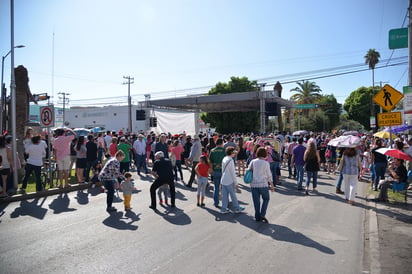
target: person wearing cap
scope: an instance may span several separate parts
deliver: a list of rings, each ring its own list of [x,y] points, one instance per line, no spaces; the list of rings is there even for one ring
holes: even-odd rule
[[[191,162],[192,166],[191,175],[189,180],[186,186],[190,188],[192,188],[192,185],[195,179],[196,173],[195,168],[199,162],[202,154],[202,148],[199,137],[198,135],[194,135],[193,139],[194,139],[193,145],[192,145],[188,160]]]
[[[171,208],[175,207],[175,189],[173,171],[172,165],[170,160],[164,157],[166,155],[161,151],[155,152],[155,161],[153,165],[152,172],[151,172],[155,179],[153,183],[150,188],[151,205],[149,206],[151,209],[156,210],[156,191],[161,185],[165,184],[169,185],[171,200]]]
[[[148,175],[148,171],[146,163],[146,140],[144,139],[142,134],[139,134],[137,139],[134,141],[133,146],[133,150],[135,154],[136,163],[135,164],[138,175],[140,175],[140,171],[143,167],[144,172]]]

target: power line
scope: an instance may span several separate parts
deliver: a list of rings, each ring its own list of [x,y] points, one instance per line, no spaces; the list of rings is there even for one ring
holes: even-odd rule
[[[266,86],[273,86],[278,81],[282,84],[294,83],[298,81],[319,79],[338,76],[348,74],[371,70],[363,63],[358,64],[341,66],[337,67],[296,73],[288,74],[257,79],[254,81],[261,82],[267,82]],[[118,97],[111,97],[76,100],[72,100],[72,103],[76,102],[77,106],[83,105],[94,106],[111,104],[109,105],[121,105],[125,103],[126,97]],[[199,95],[207,93],[213,86],[204,86],[202,87],[188,88],[170,91],[154,92],[152,94],[160,95],[164,94],[170,96],[170,93],[181,93],[182,96],[186,95],[189,90],[193,96],[195,94]],[[380,66],[376,66],[375,69],[379,69],[389,67],[407,64],[407,56],[399,57],[391,59],[391,64],[385,64]],[[88,100],[93,100],[92,103],[86,101]],[[194,93],[197,89],[199,93]],[[334,71],[337,73],[330,73]],[[137,96],[136,94],[131,96]],[[393,62],[397,61],[397,63]]]

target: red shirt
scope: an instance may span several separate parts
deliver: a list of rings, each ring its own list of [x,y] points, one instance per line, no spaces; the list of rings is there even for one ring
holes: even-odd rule
[[[198,163],[196,167],[197,167],[197,171],[200,176],[204,177],[208,177],[209,174],[208,171],[210,167],[208,164],[202,163]]]

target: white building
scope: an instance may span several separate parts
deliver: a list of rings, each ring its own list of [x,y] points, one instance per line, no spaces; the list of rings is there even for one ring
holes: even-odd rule
[[[132,105],[131,109],[132,115],[132,132],[138,132],[142,130],[144,132],[153,131],[157,133],[168,132],[173,134],[180,133],[184,131],[188,134],[194,134],[199,131],[199,113],[176,111],[164,109],[141,108],[141,107]],[[127,131],[128,125],[128,105],[124,106],[85,107],[75,107],[65,110],[65,125],[72,128],[89,128],[100,127],[105,130],[116,131]],[[137,110],[145,110],[145,120],[137,120]],[[157,119],[157,125],[153,125],[153,118]]]

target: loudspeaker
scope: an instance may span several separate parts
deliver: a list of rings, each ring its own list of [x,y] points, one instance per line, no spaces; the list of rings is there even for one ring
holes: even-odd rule
[[[144,120],[146,119],[145,110],[136,110],[136,120]]]
[[[268,102],[265,104],[266,114],[269,116],[278,116],[279,111],[278,107],[278,103],[276,102]]]

